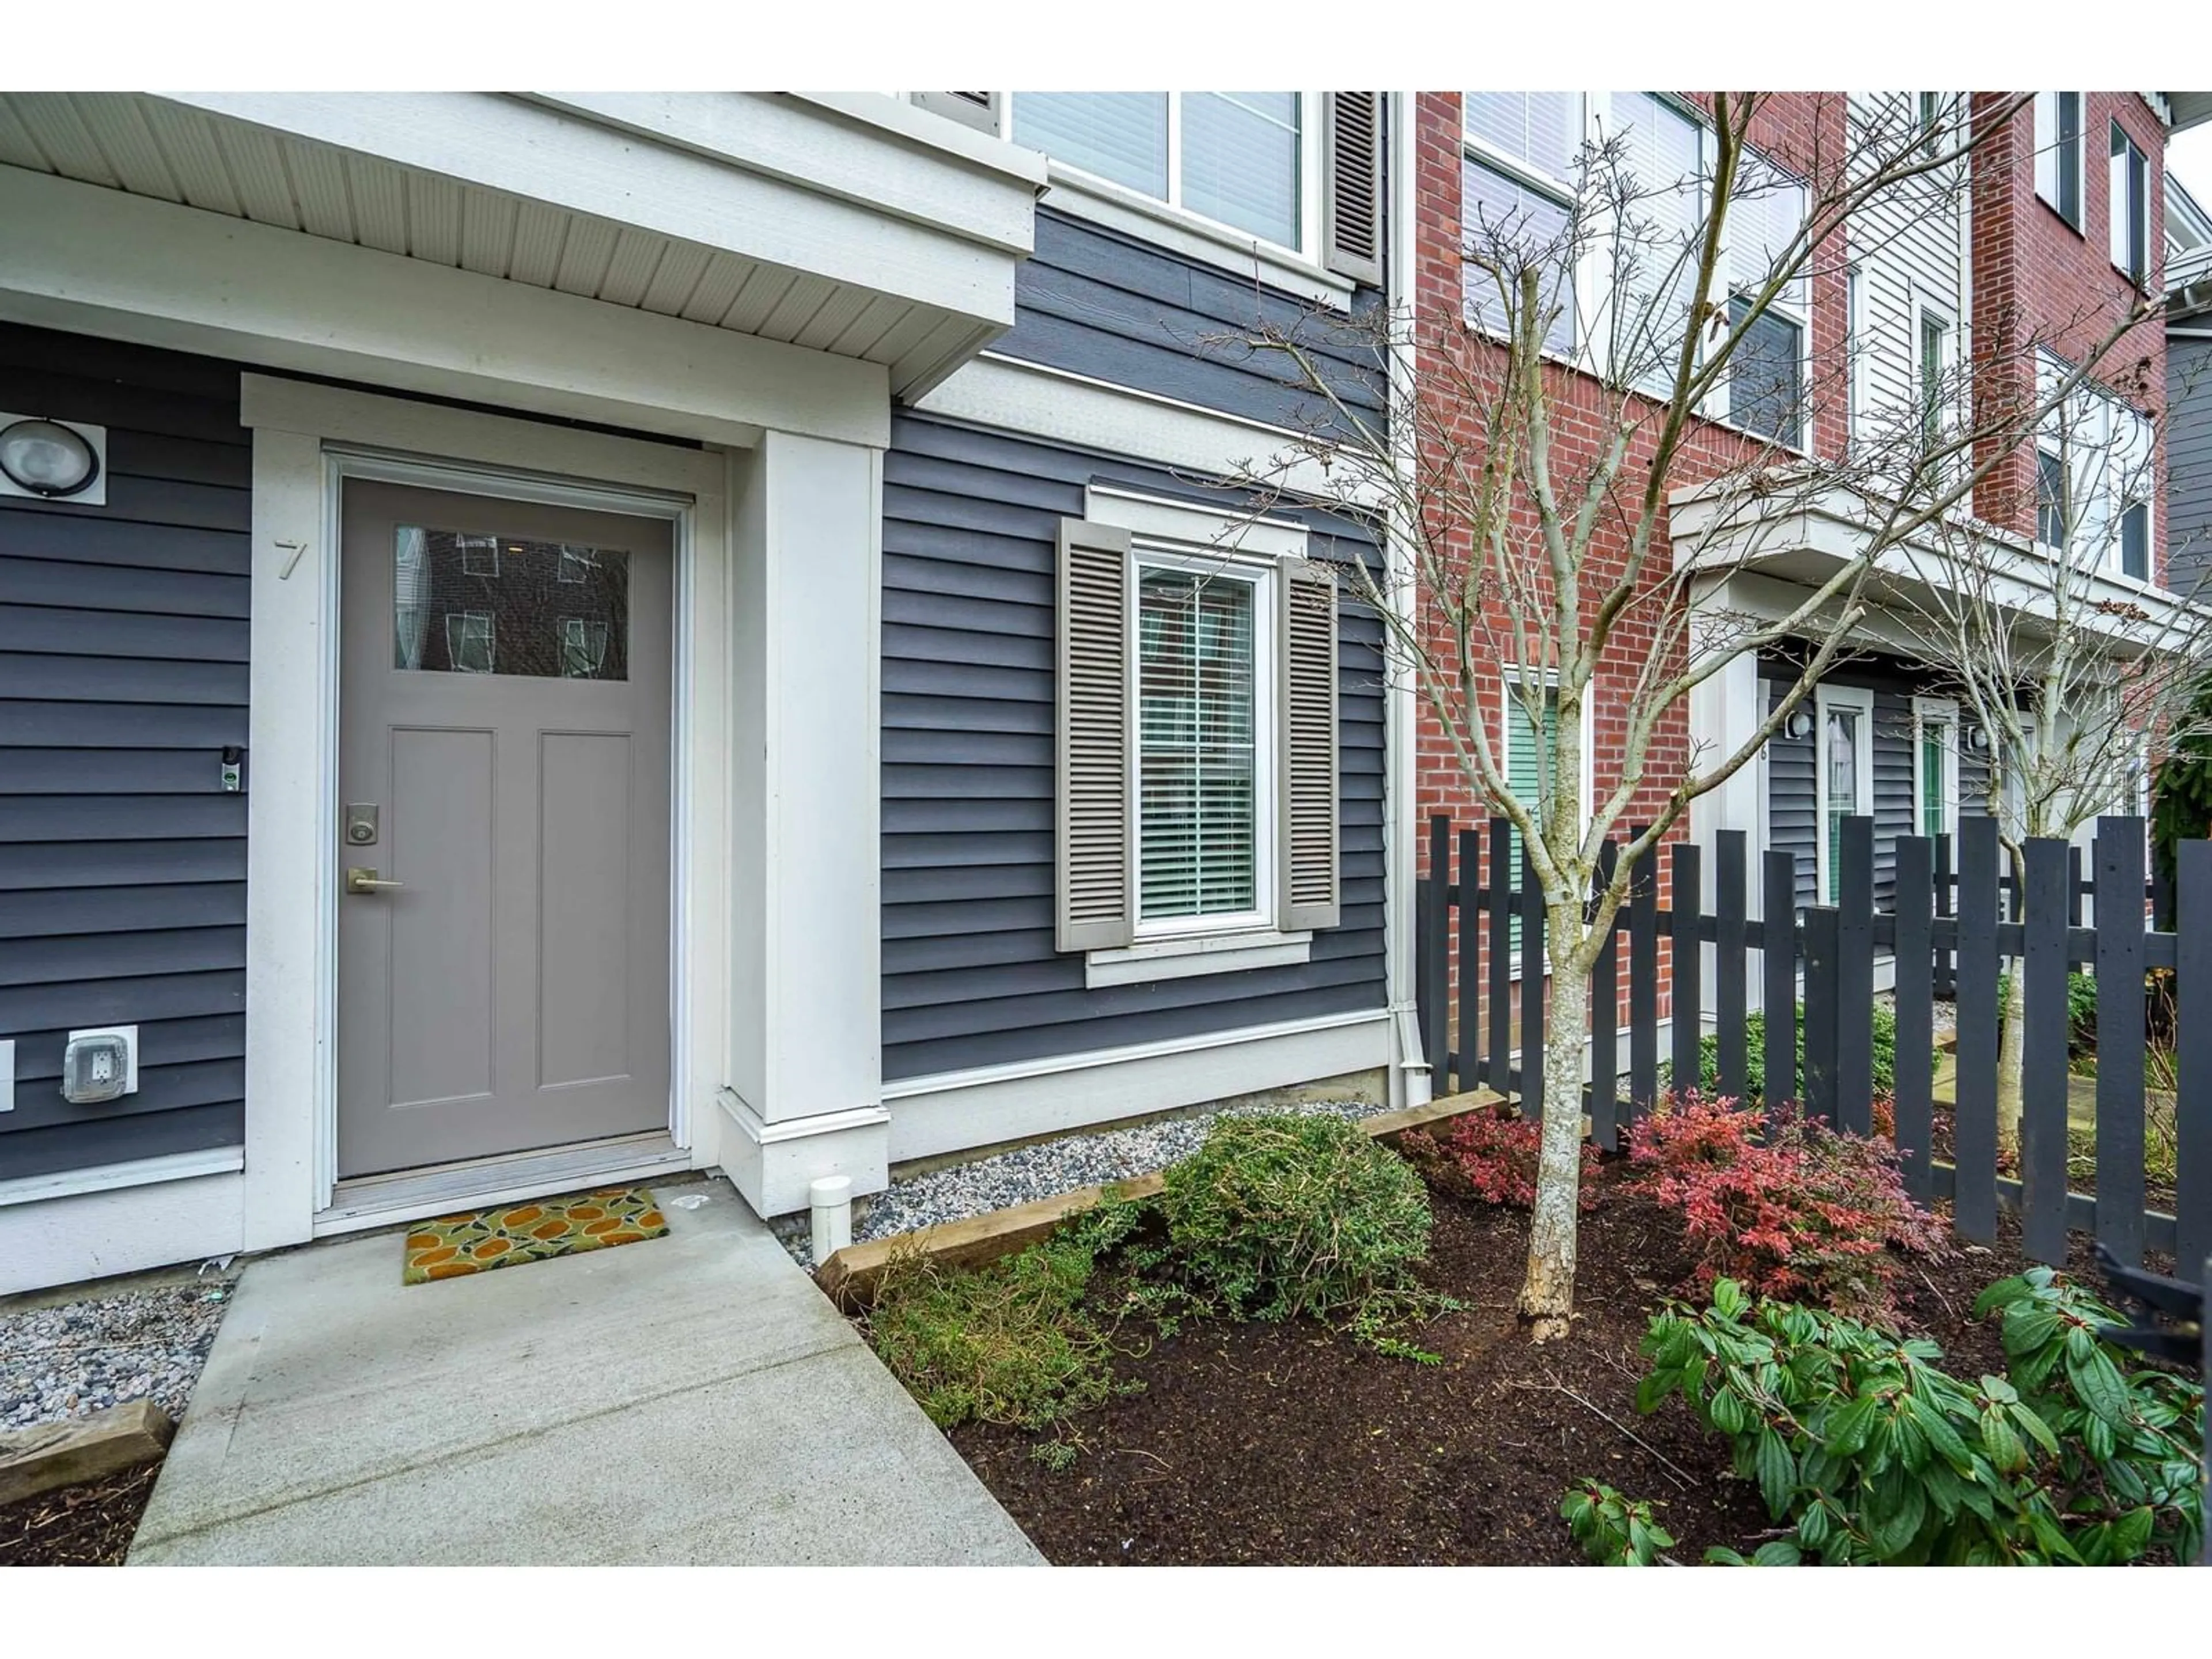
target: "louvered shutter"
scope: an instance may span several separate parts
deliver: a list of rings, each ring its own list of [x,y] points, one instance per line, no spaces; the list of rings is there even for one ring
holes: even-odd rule
[[[1340,922],[1337,599],[1333,570],[1319,560],[1285,559],[1279,585],[1279,786],[1278,854],[1280,926],[1286,930],[1331,928]]]
[[[1323,225],[1324,259],[1328,269],[1360,283],[1378,285],[1383,281],[1383,94],[1377,92],[1337,92],[1323,94]]]
[[[916,106],[995,137],[1003,135],[1003,93],[980,91],[918,91],[908,94]]]
[[[1057,950],[1069,952],[1128,945],[1133,939],[1135,902],[1132,842],[1129,579],[1131,539],[1126,529],[1063,519],[1059,533],[1057,580],[1054,915]]]

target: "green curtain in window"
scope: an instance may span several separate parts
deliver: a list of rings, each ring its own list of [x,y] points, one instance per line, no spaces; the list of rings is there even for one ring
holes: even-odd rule
[[[1535,810],[1544,781],[1546,757],[1556,757],[1559,738],[1557,690],[1548,687],[1544,693],[1543,726],[1540,739],[1517,692],[1510,684],[1506,692],[1507,776],[1514,793],[1530,806],[1540,828],[1543,815]],[[1519,886],[1522,853],[1522,840],[1517,830],[1510,834],[1510,876],[1511,885]],[[1510,949],[1517,963],[1521,936],[1520,908],[1516,904],[1510,927]]]

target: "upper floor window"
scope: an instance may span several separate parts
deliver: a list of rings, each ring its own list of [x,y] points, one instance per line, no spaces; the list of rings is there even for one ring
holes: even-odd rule
[[[1540,292],[1548,315],[1542,345],[1556,356],[1584,353],[1586,363],[1656,398],[1668,394],[1680,362],[1710,198],[1714,136],[1692,112],[1653,93],[1464,92],[1462,225],[1472,255],[1463,283],[1468,319],[1494,333],[1506,333],[1509,319],[1496,276],[1480,264],[1483,252],[1511,250],[1548,266],[1553,281]],[[1752,319],[1712,412],[1792,446],[1802,441],[1801,410],[1808,323],[1806,284],[1802,276],[1784,285],[1759,317]],[[1747,155],[1719,276],[1735,323],[1747,319],[1777,260],[1789,251],[1806,214],[1805,187],[1755,154]]]
[[[1310,216],[1306,210],[1308,115],[1305,94],[1296,92],[1016,92],[1011,95],[1009,137],[1075,168],[1287,249],[1306,251]]]
[[[2081,568],[2110,569],[2145,582],[2151,580],[2151,550],[2155,480],[2152,422],[2142,412],[2107,392],[2080,387],[2046,417],[2038,438],[2038,541],[2048,549],[2065,551]],[[2039,396],[2048,400],[2064,375],[2061,365],[2046,356],[2039,362]]]
[[[1751,320],[1728,367],[1728,416],[1737,427],[1796,448],[1804,443],[1806,367],[1809,337],[1808,282],[1802,269],[1778,287],[1763,313],[1751,319],[1757,295],[1786,264],[1808,214],[1806,186],[1756,153],[1746,153],[1737,191],[1723,226],[1732,326]]]
[[[2149,269],[2149,176],[2147,155],[2115,121],[2110,125],[2110,240],[2112,262],[2140,287],[2147,279]]]
[[[2033,101],[2036,192],[2078,231],[2082,225],[2081,93],[2076,92],[2038,92]]]
[[[1572,260],[1565,240],[1574,207],[1577,169],[1583,139],[1584,94],[1578,93],[1469,92],[1463,94],[1462,228],[1474,252],[1502,244],[1528,257],[1547,256],[1554,280],[1542,289],[1539,303],[1550,313],[1542,343],[1546,349],[1564,356],[1577,343],[1578,328]],[[1474,267],[1467,274],[1466,297],[1472,319],[1493,333],[1505,334],[1510,325],[1493,273]]]

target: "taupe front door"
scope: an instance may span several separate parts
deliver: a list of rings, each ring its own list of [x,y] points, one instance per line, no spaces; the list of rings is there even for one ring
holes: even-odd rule
[[[668,521],[374,483],[348,482],[343,497],[337,1067],[338,1175],[354,1176],[649,1130],[668,1123],[672,538]]]

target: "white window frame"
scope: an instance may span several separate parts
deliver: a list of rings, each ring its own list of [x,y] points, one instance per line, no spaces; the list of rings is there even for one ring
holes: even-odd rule
[[[1510,664],[1500,668],[1495,751],[1500,769],[1510,782],[1511,721],[1516,714],[1525,713],[1518,701],[1522,682],[1522,669]],[[1584,812],[1590,809],[1594,782],[1594,699],[1586,687],[1579,721],[1582,735],[1579,780]],[[1557,669],[1542,670],[1542,688],[1556,694],[1560,679]],[[1511,953],[1510,978],[1517,981],[1521,976],[1521,956],[1517,949]],[[1518,893],[1521,872],[1515,870],[1509,884]],[[1540,810],[1536,803],[1530,802],[1532,816]],[[1547,957],[1544,970],[1547,978],[1550,971]],[[1517,902],[1514,912],[1516,920],[1521,913]]]
[[[2086,179],[2083,154],[2087,111],[2086,94],[2075,92],[2075,127],[2070,144],[2063,149],[2058,130],[2058,92],[2036,92],[2033,116],[2036,195],[2063,222],[2078,234],[2086,234]],[[2070,170],[2076,216],[2069,216],[2063,206],[2064,181]]]
[[[1130,617],[1129,673],[1133,697],[1141,711],[1139,593],[1144,572],[1164,569],[1242,583],[1250,586],[1253,619],[1254,906],[1249,910],[1150,919],[1144,917],[1142,765],[1143,741],[1140,714],[1130,724],[1133,779],[1134,936],[1138,942],[1272,928],[1276,924],[1274,852],[1276,798],[1279,786],[1274,714],[1277,567],[1270,562],[1145,540],[1133,542],[1127,614]]]
[[[2139,501],[2127,501],[2119,489],[2125,477],[2112,471],[2120,462],[2116,422],[2126,419],[2141,424],[2144,443],[2142,465],[2154,465],[2157,432],[2148,416],[2103,388],[2084,384],[2072,394],[2076,411],[2053,410],[2036,436],[2037,452],[2057,460],[2066,476],[2069,495],[2063,507],[2068,544],[2059,549],[2042,540],[2039,501],[2034,544],[2045,556],[2075,556],[2084,528],[2093,530],[2104,545],[2093,550],[2096,574],[2150,592],[2158,592],[2156,555],[2160,492],[2154,477]],[[2140,505],[2145,514],[2145,574],[2139,577],[2125,572],[2121,520],[2125,511]],[[2038,354],[2039,398],[2045,396],[2069,369],[2048,353]],[[2076,453],[2068,454],[2069,437]]]
[[[1468,160],[1517,185],[1544,197],[1571,212],[1576,198],[1576,180],[1551,174],[1468,131],[1463,93],[1459,136],[1463,165]],[[1565,286],[1564,295],[1570,307],[1570,339],[1564,352],[1542,345],[1541,356],[1577,368],[1593,368],[1591,337],[1596,334],[1588,301],[1596,285],[1591,250],[1586,248]],[[1595,141],[1595,94],[1585,91],[1570,94],[1580,100],[1576,125],[1583,144]],[[1496,339],[1503,337],[1471,316],[1468,323]],[[1464,270],[1461,279],[1462,313],[1466,314]],[[1462,222],[1464,230],[1465,208],[1462,191]]]
[[[1133,541],[1127,602],[1128,771],[1132,847],[1132,909],[1142,909],[1139,647],[1137,582],[1139,566],[1151,564],[1248,573],[1267,584],[1255,598],[1255,834],[1261,842],[1255,862],[1255,912],[1134,922],[1133,945],[1085,952],[1085,988],[1093,988],[1303,963],[1310,960],[1312,930],[1283,930],[1277,905],[1277,821],[1281,788],[1275,690],[1280,608],[1276,595],[1285,560],[1309,556],[1310,532],[1302,523],[1262,516],[1249,517],[1105,485],[1092,485],[1086,493],[1085,519],[1129,531]]]
[[[1283,244],[1202,214],[1182,204],[1182,91],[1168,93],[1167,197],[1158,198],[1048,155],[1049,186],[1045,203],[1221,266],[1249,280],[1257,254],[1264,278],[1273,285],[1341,307],[1354,290],[1352,282],[1326,269],[1322,237],[1323,92],[1298,90],[1298,245]],[[1006,113],[1002,125],[1006,142],[1021,143],[1018,93],[998,93]]]
[[[2117,119],[2107,118],[2108,243],[2112,264],[2139,288],[2148,288],[2156,276],[2156,261],[2149,227],[2152,184],[2148,153]],[[2127,176],[2132,164],[2140,164],[2144,175],[2144,221],[2138,225],[2130,209]],[[2128,245],[2139,237],[2142,246],[2142,270],[2134,270],[2128,259],[2133,249]],[[2110,152],[2111,139],[2116,136],[2122,141],[2125,149],[2117,157]]]
[[[1914,783],[1914,835],[1925,835],[1927,820],[1923,748],[1927,726],[1936,725],[1948,733],[1943,746],[1940,834],[1956,836],[1960,812],[1960,714],[1956,700],[1915,695],[1912,700],[1913,732],[1912,770]]]
[[[1855,447],[1868,443],[1875,404],[1872,300],[1873,271],[1869,263],[1855,258],[1846,266],[1847,352],[1849,357],[1847,384],[1849,441]]]
[[[1810,455],[1814,441],[1814,410],[1806,405],[1814,371],[1812,284],[1819,259],[1809,258],[1793,281],[1777,294],[1767,307],[1767,315],[1778,316],[1794,325],[1798,333],[1799,432],[1795,442],[1751,430],[1733,417],[1729,374],[1721,374],[1710,392],[1703,414],[1756,441],[1796,454]],[[1723,289],[1720,303],[1731,308],[1736,290],[1724,226],[1720,257]],[[1809,213],[1809,187],[1807,181],[1764,152],[1747,146],[1765,165],[1792,182],[1802,193]],[[1709,175],[1713,161],[1711,131],[1701,123],[1701,166]]]
[[[1929,391],[1923,341],[1927,324],[1931,319],[1941,324],[1944,331],[1939,374],[1945,382],[1954,382],[1948,389],[1940,384],[1936,390],[1944,394],[1940,415],[1947,426],[1957,413],[1954,399],[1957,389],[1954,383],[1960,361],[1960,324],[1955,302],[1947,302],[1916,282],[1912,289],[1911,375],[1914,423],[1924,443],[1926,435],[1924,425]]]
[[[1859,714],[1861,738],[1854,781],[1854,802],[1848,815],[1871,816],[1873,811],[1874,692],[1869,689],[1832,685],[1824,683],[1814,686],[1814,748],[1816,795],[1816,891],[1820,904],[1838,903],[1828,848],[1829,796],[1826,737],[1828,711],[1832,708],[1847,708]]]

